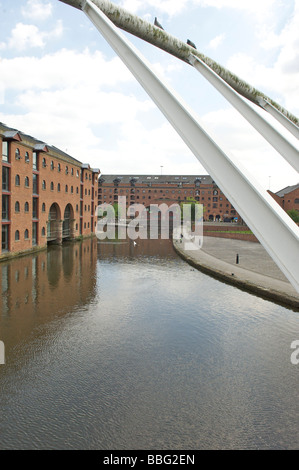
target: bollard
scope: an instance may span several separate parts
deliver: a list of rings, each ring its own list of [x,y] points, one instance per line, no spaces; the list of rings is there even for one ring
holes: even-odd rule
[[[0,365],[3,364],[1,365],[5,364],[5,347],[3,341],[0,341]]]
[[[239,264],[239,254],[237,254],[236,257],[236,264]]]

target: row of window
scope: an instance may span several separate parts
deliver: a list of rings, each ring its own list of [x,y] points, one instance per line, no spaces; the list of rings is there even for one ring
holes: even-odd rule
[[[33,203],[32,201],[33,207],[33,211],[35,218],[37,215],[37,198],[33,198]],[[3,220],[8,220],[8,199],[3,198],[3,201],[7,201],[5,212],[5,216],[2,215]],[[19,201],[16,201],[15,206],[15,212],[20,212],[20,205]],[[29,212],[29,202],[25,202],[24,206],[24,210],[25,212]],[[90,207],[89,203],[87,206],[85,203],[84,208],[85,213],[86,211],[90,212]],[[46,205],[43,201],[42,208],[42,212],[46,212]],[[78,212],[79,208],[78,204],[76,204],[76,212]],[[2,206],[2,213],[4,212]]]
[[[21,231],[17,230],[15,232],[15,241],[20,241],[20,232]],[[27,229],[25,229],[24,234],[24,239],[27,240],[29,239],[29,230]],[[46,234],[46,230],[44,226],[42,229],[42,236],[45,236]]]
[[[10,168],[6,167],[2,167],[2,190],[5,191],[9,191],[9,176]],[[37,194],[38,192],[38,184],[37,175],[33,173],[32,185],[33,189],[33,193]],[[26,176],[24,180],[25,187],[29,188],[30,184],[30,181],[28,176]],[[20,176],[17,174],[15,177],[15,184],[16,186],[20,186]]]
[[[2,145],[2,161],[9,163],[8,142],[3,140]],[[38,170],[38,163],[37,152],[33,152],[32,164],[34,170]],[[65,174],[69,174],[69,173],[73,176],[75,172],[74,168],[67,165],[64,167]],[[18,160],[22,159],[21,153],[19,148],[16,148],[15,153],[15,159]],[[26,163],[30,164],[30,156],[27,150],[24,157]],[[47,167],[47,161],[45,157],[44,157],[41,162],[42,167],[45,168]],[[91,181],[92,177],[90,173],[85,172],[85,180],[90,179]],[[52,159],[50,165],[50,169],[53,170],[56,168],[55,163]],[[62,172],[62,167],[60,163],[57,163],[57,168],[58,172]],[[79,177],[81,170],[76,169],[76,177]]]
[[[129,191],[132,193],[134,192],[139,193],[141,190],[137,189],[123,189],[119,190],[121,194],[125,192],[128,193]],[[99,188],[99,193],[108,191],[112,194],[113,189],[105,189]],[[184,194],[190,193],[188,194],[193,194],[193,190],[186,190],[185,189]],[[162,189],[161,188],[160,193],[167,193],[171,192],[168,190]],[[181,193],[181,190],[172,190],[171,193],[173,194],[177,193]],[[155,189],[156,190],[147,190],[148,194],[152,192],[156,193],[159,191]],[[215,190],[213,192],[213,196],[218,196],[218,192],[219,191]],[[200,190],[195,190],[195,194],[198,195],[200,194]],[[146,190],[142,190],[142,192],[142,193],[146,193]],[[205,194],[205,190],[202,190],[202,194]],[[114,193],[115,192],[119,191],[116,189],[114,189]],[[208,194],[211,194],[211,191],[208,191]]]
[[[20,205],[19,201],[16,201],[15,204],[15,212],[20,212]],[[24,206],[24,210],[25,212],[29,212],[29,203],[27,202],[25,202]],[[42,212],[44,212],[46,211],[46,207],[44,202],[42,205]],[[33,206],[37,205],[37,198],[33,198]]]
[[[2,189],[8,191],[9,189],[9,182],[8,173],[9,169],[5,167],[3,168]],[[35,194],[38,192],[37,187],[37,175],[33,173],[33,191]],[[15,184],[16,186],[20,186],[20,176],[17,174],[15,177]],[[29,178],[27,175],[25,178],[25,187],[29,187],[30,183]],[[42,180],[42,190],[46,190],[47,185],[46,180]],[[90,189],[85,188],[85,195],[89,195],[89,197],[91,193]],[[54,191],[54,183],[52,182],[51,181],[50,186],[51,191]],[[60,192],[61,190],[61,185],[59,182],[57,185],[57,191]],[[72,185],[70,188],[70,192],[72,193],[74,192],[74,188]],[[68,185],[65,185],[65,192],[68,192]],[[77,185],[76,190],[77,195],[79,192],[79,188]],[[98,192],[95,192],[95,197],[97,193]]]

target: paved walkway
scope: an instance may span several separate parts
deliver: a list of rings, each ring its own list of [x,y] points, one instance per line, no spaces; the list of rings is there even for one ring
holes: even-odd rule
[[[174,241],[174,246],[177,252],[187,261],[191,264],[204,272],[244,289],[255,293],[269,299],[294,308],[299,310],[299,294],[289,282],[263,247],[258,243],[229,239],[210,237],[205,235],[202,250],[184,251],[183,246],[179,241]],[[239,264],[236,264],[237,253],[239,256]]]

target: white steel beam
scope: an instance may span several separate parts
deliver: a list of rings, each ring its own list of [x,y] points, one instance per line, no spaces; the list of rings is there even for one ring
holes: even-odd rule
[[[261,97],[257,97],[258,101],[261,107],[263,108],[270,114],[278,121],[289,131],[298,139],[299,139],[299,127],[296,125],[282,113],[269,102],[263,98]]]
[[[259,114],[237,93],[209,67],[199,58],[192,54],[191,54],[189,59],[192,64],[238,111],[288,162],[299,173],[299,154],[298,150]],[[288,119],[282,115],[284,119]]]
[[[107,0],[91,0],[95,5],[99,7],[112,22],[118,27],[148,42],[182,60],[189,64],[188,56],[192,53],[198,57],[226,82],[241,95],[248,99],[260,107],[264,100],[269,103],[283,115],[293,122],[297,129],[299,124],[298,118],[263,93],[240,78],[221,65],[194,48],[165,31],[154,25],[131,13],[127,10]],[[81,10],[85,0],[59,0],[62,2],[70,5]],[[269,108],[264,109],[270,112]]]
[[[232,204],[237,210],[297,291],[299,292],[299,228],[284,211],[264,189],[260,188],[250,173],[230,156],[226,155],[223,151],[212,139],[200,124],[197,116],[187,106],[178,95],[153,72],[151,65],[115,26],[99,8],[89,0],[86,0],[82,6],[84,12],[119,56],[185,142],[213,178]]]

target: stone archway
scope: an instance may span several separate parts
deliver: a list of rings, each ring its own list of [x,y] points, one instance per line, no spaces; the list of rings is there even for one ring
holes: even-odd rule
[[[74,223],[75,222],[74,215],[74,211],[72,206],[69,202],[65,207],[62,228],[62,238],[74,238]]]
[[[61,211],[59,206],[57,203],[53,203],[50,208],[47,223],[47,241],[50,242],[62,243],[62,238],[61,215]]]

